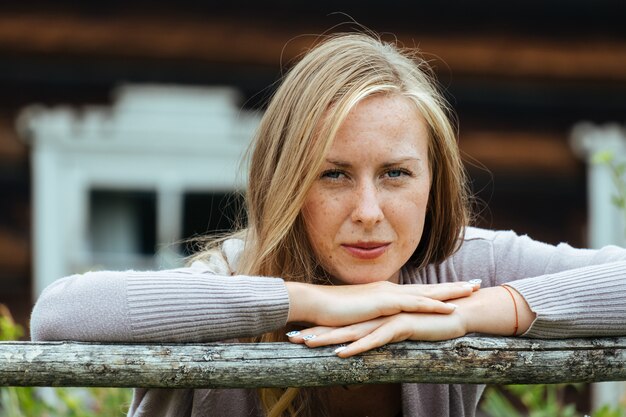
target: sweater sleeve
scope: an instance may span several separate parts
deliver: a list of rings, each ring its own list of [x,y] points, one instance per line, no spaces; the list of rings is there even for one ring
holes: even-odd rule
[[[282,279],[264,277],[216,275],[201,262],[196,262],[191,267],[164,271],[142,272],[133,271],[119,272],[92,272],[82,275],[75,275],[58,280],[45,289],[33,309],[31,320],[31,340],[64,340],[126,342],[203,342],[258,335],[284,326],[287,320],[289,301],[285,285]]]
[[[598,250],[576,249],[566,244],[554,246],[535,241],[525,236],[518,236],[511,232],[496,232],[491,237],[493,252],[493,286],[505,283],[518,291],[525,299],[537,317],[524,336],[542,338],[605,336],[626,335],[626,250],[615,246],[608,246]]]

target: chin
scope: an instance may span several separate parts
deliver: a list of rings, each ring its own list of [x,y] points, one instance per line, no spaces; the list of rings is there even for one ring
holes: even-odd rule
[[[366,284],[370,283],[386,281],[396,282],[397,284],[398,278],[398,273],[392,273],[386,272],[372,275],[372,271],[368,271],[367,274],[352,273],[349,275],[344,275],[338,274],[333,277],[333,282],[337,284],[348,285]]]

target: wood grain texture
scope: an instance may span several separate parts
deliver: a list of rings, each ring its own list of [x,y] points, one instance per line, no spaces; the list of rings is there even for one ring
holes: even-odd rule
[[[19,13],[0,14],[0,52],[16,52],[29,54],[116,58],[141,58],[171,60],[187,60],[240,65],[264,65],[274,67],[294,59],[319,38],[312,34],[324,33],[328,28],[300,22],[283,22],[235,17],[197,17],[151,14],[136,14],[92,16],[69,13],[53,13],[49,12]],[[451,72],[456,76],[536,77],[550,79],[620,81],[626,81],[626,41],[610,38],[570,37],[566,39],[517,36],[511,33],[494,33],[487,35],[436,35],[417,32],[395,33],[400,44],[410,47],[418,47],[440,71]]]
[[[389,345],[350,359],[341,359],[335,356],[332,347],[313,349],[286,343],[260,344],[113,344],[62,342],[0,342],[0,386],[80,386],[198,388],[316,386],[349,384],[407,382],[430,383],[493,383],[498,384],[529,383],[590,382],[626,379],[626,338],[542,340],[515,338],[465,337],[454,340],[439,342],[406,342]]]

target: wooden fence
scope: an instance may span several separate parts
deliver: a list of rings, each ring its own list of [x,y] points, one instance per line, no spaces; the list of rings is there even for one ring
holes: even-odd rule
[[[292,386],[313,386],[347,384],[404,382],[431,383],[489,383],[500,384],[615,381],[626,380],[626,337],[614,338],[542,340],[517,338],[465,337],[444,342],[406,342],[389,345],[349,359],[340,359],[333,352],[333,347],[312,349],[287,343],[257,344],[116,344],[64,342],[0,342],[0,386],[71,386],[205,388]]]

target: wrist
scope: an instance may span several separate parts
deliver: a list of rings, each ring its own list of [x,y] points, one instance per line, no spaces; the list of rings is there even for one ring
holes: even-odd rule
[[[479,333],[506,336],[512,336],[517,322],[517,335],[523,334],[529,327],[534,316],[524,299],[518,292],[511,288],[511,294],[504,288],[499,286],[481,289],[468,297],[454,300],[454,304],[458,306],[456,314],[460,314],[466,333]],[[512,300],[512,296],[515,297],[515,305]]]
[[[285,285],[287,289],[289,300],[289,309],[287,323],[294,323],[311,322],[315,312],[314,307],[315,304],[312,299],[312,293],[315,287],[314,285],[310,284],[295,282],[290,282],[286,281]]]

